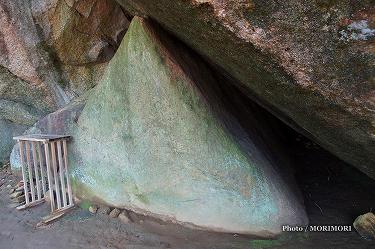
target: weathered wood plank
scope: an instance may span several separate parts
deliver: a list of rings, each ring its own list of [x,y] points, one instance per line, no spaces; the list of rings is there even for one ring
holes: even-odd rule
[[[60,140],[56,142],[57,144],[58,156],[59,168],[58,166],[59,171],[61,187],[61,190],[63,202],[63,207],[66,207],[67,205],[66,193],[65,180],[65,168],[63,164],[62,151],[61,146],[62,148],[62,144]]]
[[[41,145],[38,141],[37,146],[38,154],[40,166],[41,178],[43,194],[44,197],[46,193],[46,184],[45,179],[44,164],[44,160],[43,156],[44,156],[42,152]]]
[[[32,142],[31,144],[32,146],[33,164],[34,168],[35,178],[37,194],[37,199],[40,200],[42,196],[41,195],[41,189],[39,177],[39,167],[37,158],[36,147],[36,142]]]
[[[34,134],[32,135],[25,135],[13,137],[13,139],[21,141],[25,141],[44,142],[51,142],[56,140],[65,139],[70,139],[71,136],[65,135],[57,135],[39,134]]]
[[[63,140],[63,144],[64,160],[65,171],[67,182],[68,193],[69,201],[69,205],[73,205],[73,198],[72,191],[71,187],[69,174],[68,169],[68,157],[67,144],[66,140]]]
[[[46,161],[47,171],[47,175],[49,190],[50,197],[51,211],[53,212],[55,209],[54,197],[53,190],[52,178],[51,169],[51,161],[50,156],[49,145],[48,143],[44,145],[45,151]]]
[[[32,202],[35,201],[35,190],[33,176],[33,172],[31,164],[30,153],[30,146],[29,142],[25,142],[26,146],[26,152],[25,150],[27,162],[28,168],[29,182],[30,186],[31,198]],[[25,198],[26,200],[26,196],[25,194]]]
[[[56,195],[57,208],[60,209],[61,207],[61,202],[60,191],[58,175],[57,170],[56,152],[56,142],[51,142],[50,145],[51,143],[52,160],[52,164],[55,187]]]
[[[29,192],[27,184],[27,180],[25,164],[24,157],[24,151],[23,147],[24,143],[23,141],[19,141],[20,153],[20,158],[22,171],[23,183],[24,184],[25,200],[27,205],[29,202]]]

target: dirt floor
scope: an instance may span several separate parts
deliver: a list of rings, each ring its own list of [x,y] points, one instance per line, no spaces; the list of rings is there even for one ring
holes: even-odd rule
[[[1,168],[0,173],[0,225],[0,249],[15,249],[94,248],[148,249],[155,248],[196,249],[251,249],[267,248],[290,249],[334,249],[357,248],[375,248],[375,243],[363,240],[355,231],[343,233],[334,232],[328,233],[287,233],[277,240],[257,240],[232,234],[221,234],[195,231],[175,225],[167,224],[133,214],[131,223],[125,224],[119,220],[102,214],[93,214],[81,208],[77,208],[61,219],[45,227],[35,227],[41,218],[49,213],[48,205],[44,205],[23,211],[18,211],[11,207],[11,201],[8,194],[9,190],[9,185],[13,186],[20,180],[6,168]],[[308,141],[303,140],[290,144],[296,166],[298,183],[303,193],[307,210],[311,225],[331,225],[340,224],[351,225],[356,216],[375,209],[375,182],[359,172]]]
[[[241,244],[246,245],[247,240],[231,235],[226,235],[203,232],[197,232],[175,225],[169,225],[137,215],[133,213],[131,217],[133,221],[126,225],[116,218],[111,218],[107,215],[103,214],[92,214],[88,211],[81,208],[77,208],[60,219],[49,225],[42,227],[37,227],[36,224],[40,221],[42,217],[49,214],[49,208],[47,204],[21,211],[18,211],[10,205],[13,205],[9,196],[9,185],[15,185],[19,179],[11,174],[7,168],[0,171],[0,180],[5,183],[0,187],[0,249],[13,249],[28,248],[32,249],[63,248],[67,248],[71,249],[76,248],[115,248],[134,249],[171,248],[239,248],[235,245]],[[205,245],[202,247],[202,241]]]

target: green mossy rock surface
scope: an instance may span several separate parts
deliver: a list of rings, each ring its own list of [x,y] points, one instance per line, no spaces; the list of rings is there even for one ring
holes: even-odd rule
[[[197,88],[196,77],[192,77],[183,71],[178,61],[186,52],[178,48],[179,54],[166,48],[170,43],[166,42],[157,28],[140,18],[134,18],[126,35],[95,91],[90,97],[78,121],[78,125],[73,133],[73,142],[70,146],[70,164],[75,192],[80,198],[104,202],[112,206],[128,208],[141,213],[208,230],[254,234],[267,237],[279,233],[283,224],[307,224],[307,219],[304,209],[295,194],[274,170],[267,156],[252,143],[249,143],[250,152],[245,153],[212,113]],[[192,61],[184,61],[204,81],[212,80],[210,73],[205,67]]]

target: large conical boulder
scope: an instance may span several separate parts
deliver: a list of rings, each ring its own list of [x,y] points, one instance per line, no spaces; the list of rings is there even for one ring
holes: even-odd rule
[[[216,101],[220,107],[221,96],[219,92],[206,92],[207,86],[216,84],[210,71],[199,59],[195,60],[182,45],[176,44],[157,27],[140,18],[134,18],[126,35],[95,92],[89,99],[78,121],[78,125],[73,135],[73,142],[70,146],[70,161],[75,192],[79,197],[107,203],[112,206],[128,208],[137,212],[207,230],[271,236],[280,232],[283,224],[307,224],[307,218],[303,207],[289,183],[284,181],[278,173],[272,155],[257,146],[259,137],[248,137],[236,123],[235,119],[225,122],[219,121],[230,117],[230,113],[214,113]],[[231,127],[236,127],[236,134],[243,134],[239,144],[227,130]],[[206,101],[208,95],[213,105],[209,106]]]

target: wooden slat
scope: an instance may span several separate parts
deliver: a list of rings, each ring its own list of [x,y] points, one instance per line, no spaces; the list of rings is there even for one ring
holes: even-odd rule
[[[24,184],[25,200],[27,205],[29,202],[29,194],[27,183],[27,179],[25,166],[24,157],[24,151],[23,146],[24,142],[23,141],[19,141],[20,154],[20,158],[22,171],[23,183]]]
[[[73,209],[74,207],[74,205],[68,205],[68,206],[54,211],[53,214],[63,213]]]
[[[36,142],[32,142],[32,150],[34,171],[35,175],[36,186],[37,194],[37,199],[40,200],[42,196],[41,195],[41,186],[39,176],[39,172],[38,172],[40,167],[39,167],[38,163],[36,150],[37,146],[36,147]]]
[[[49,188],[51,211],[53,212],[55,209],[54,197],[53,192],[52,180],[51,165],[50,153],[49,148],[49,144],[45,144],[44,146],[45,152],[46,161],[47,173],[48,184]]]
[[[45,174],[44,169],[44,157],[43,159],[44,154],[42,152],[41,145],[42,147],[41,143],[37,143],[37,147],[39,160],[40,166],[41,178],[42,186],[43,196],[45,196],[46,190]]]
[[[64,160],[65,171],[67,182],[68,193],[69,201],[69,205],[73,205],[73,199],[71,186],[70,181],[68,169],[68,157],[67,144],[66,140],[63,140],[63,144]]]
[[[63,202],[63,207],[66,207],[67,205],[66,193],[65,180],[65,168],[63,164],[62,151],[61,149],[62,145],[61,141],[57,141],[58,156],[59,168],[60,181],[62,190],[61,189]]]
[[[44,142],[51,142],[57,140],[64,139],[68,139],[71,137],[67,135],[55,135],[41,134],[37,134],[35,135],[26,135],[13,137],[13,139],[20,141],[25,141]]]
[[[46,201],[45,200],[44,198],[41,199],[36,201],[28,204],[22,205],[15,208],[18,210],[22,210],[32,207],[42,204]]]
[[[44,225],[46,225],[51,222],[63,216],[74,208],[74,206],[67,206],[67,207],[59,209],[53,212],[49,215],[45,217],[43,217],[43,220],[37,224],[37,227]]]
[[[30,187],[31,197],[32,202],[35,201],[35,190],[33,178],[33,173],[31,164],[30,153],[30,147],[29,142],[25,142],[26,146],[26,156],[28,168],[29,180]]]
[[[59,184],[58,173],[57,173],[56,149],[55,142],[51,142],[50,145],[51,143],[52,160],[54,180],[55,185],[56,195],[57,208],[60,209],[61,207],[60,189]]]

